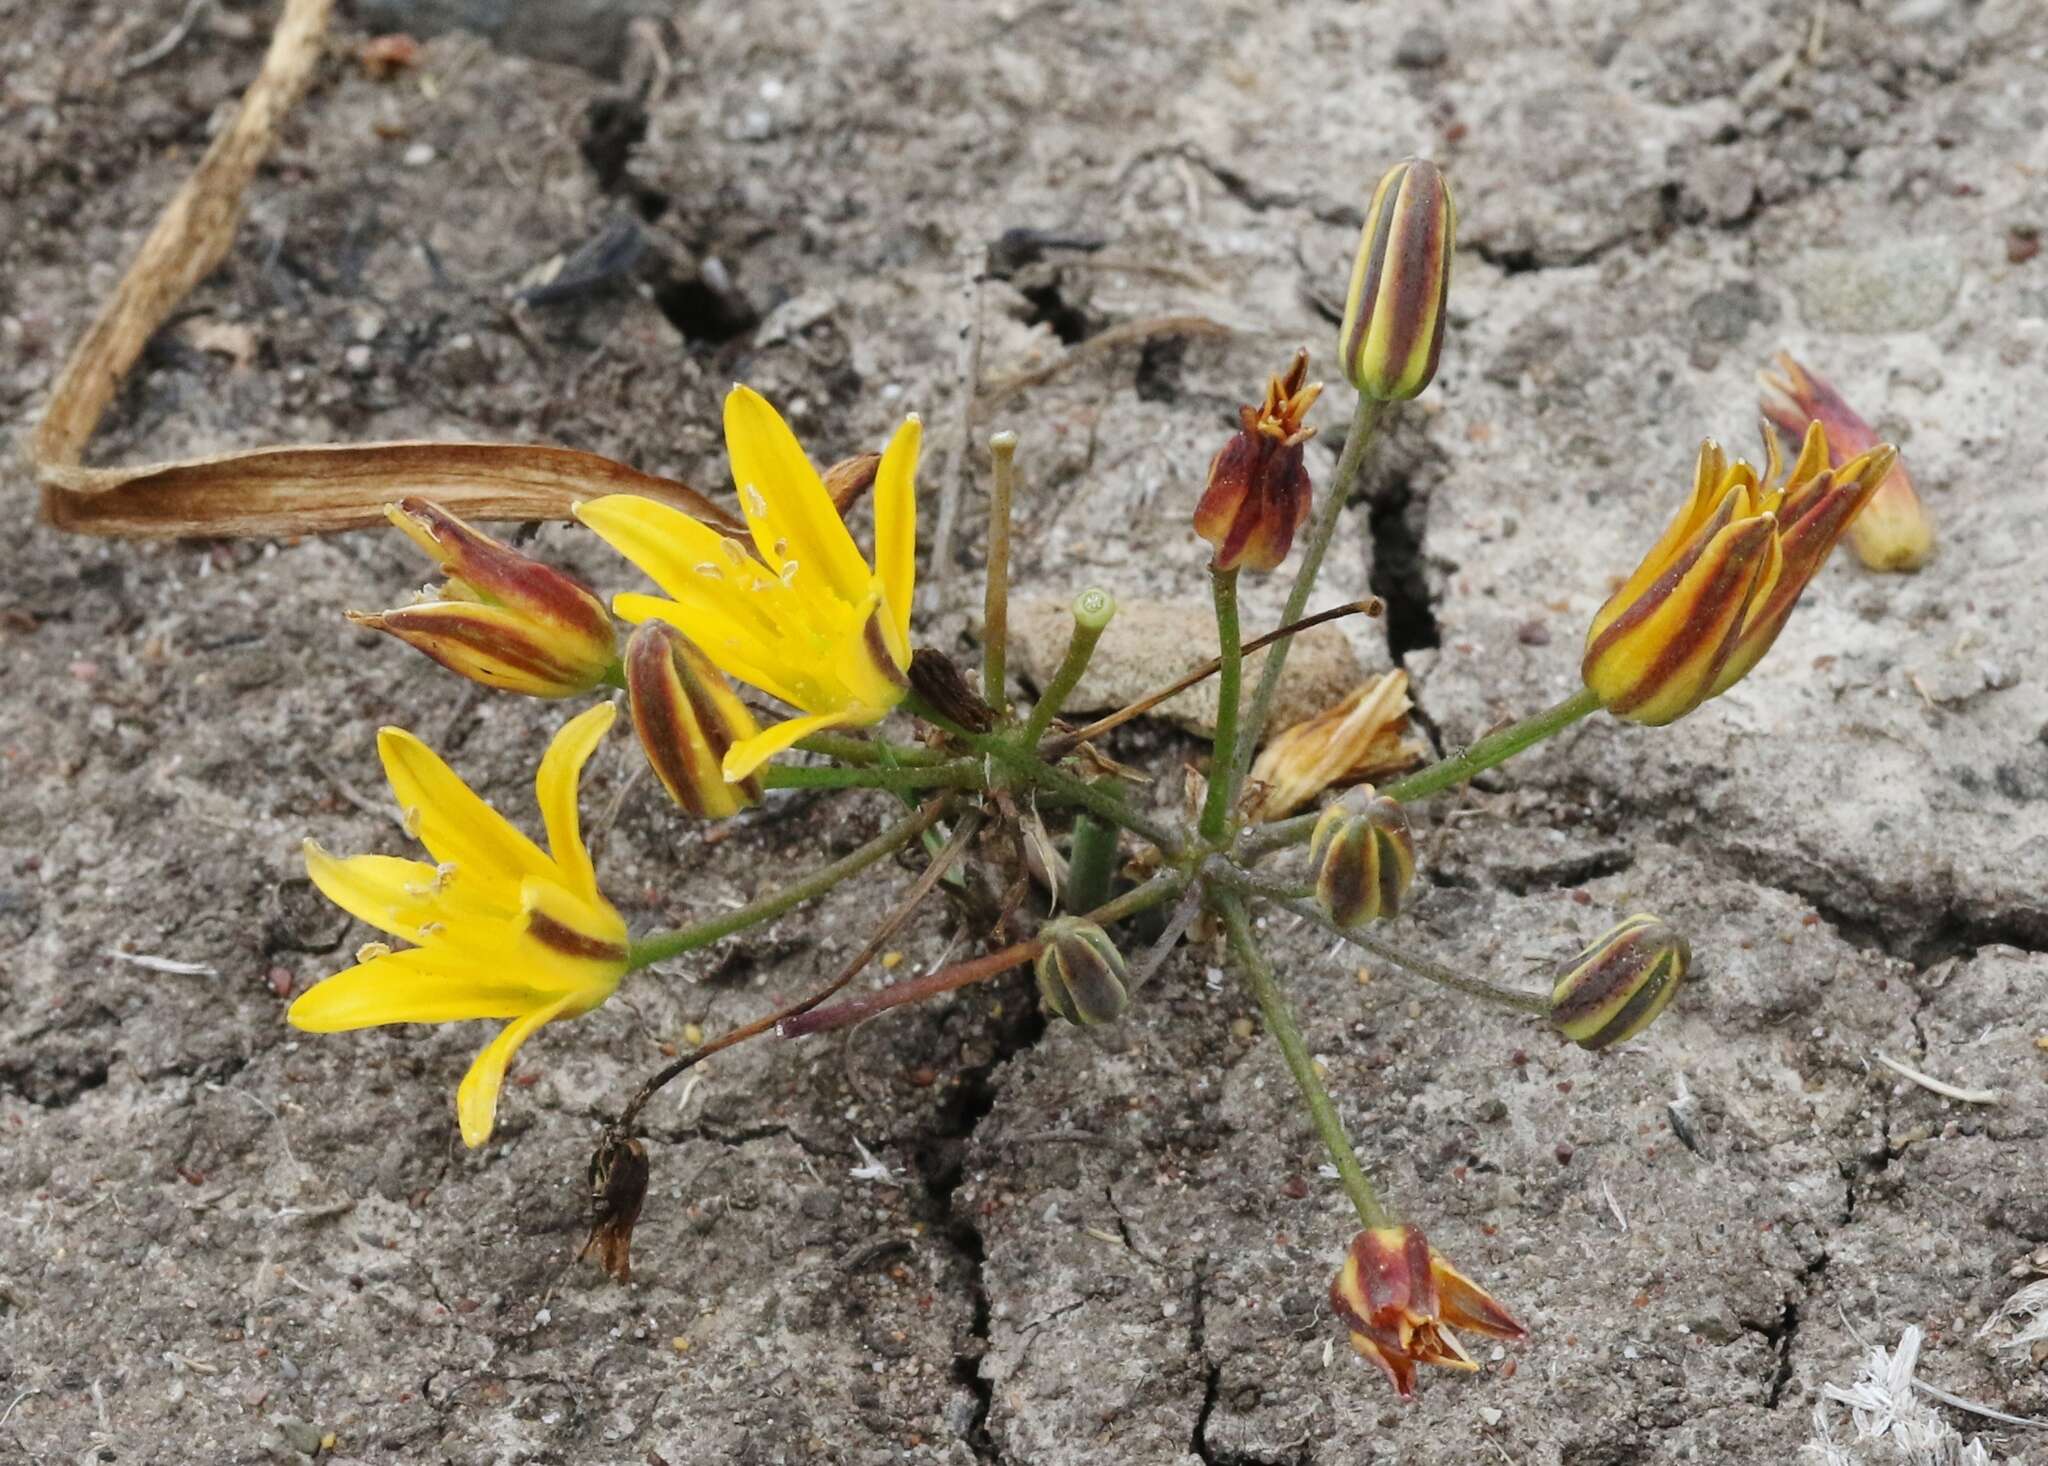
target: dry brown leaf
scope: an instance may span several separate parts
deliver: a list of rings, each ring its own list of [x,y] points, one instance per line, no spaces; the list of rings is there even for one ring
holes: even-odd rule
[[[257,536],[328,532],[383,524],[383,506],[410,494],[428,498],[469,519],[565,519],[573,502],[611,493],[632,493],[662,500],[737,535],[746,533],[744,524],[681,482],[643,473],[599,455],[554,446],[480,443],[391,442],[266,448],[119,470],[45,465],[46,515],[56,527],[74,532],[126,537]]]
[[[1252,785],[1263,786],[1248,817],[1257,820],[1277,820],[1300,809],[1329,787],[1376,780],[1414,766],[1426,755],[1422,745],[1406,735],[1407,715],[1412,706],[1407,694],[1408,674],[1398,669],[1365,682],[1336,705],[1279,733],[1262,749],[1250,772]]]

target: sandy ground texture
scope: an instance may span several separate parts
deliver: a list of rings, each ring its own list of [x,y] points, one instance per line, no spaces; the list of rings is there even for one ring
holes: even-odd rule
[[[1325,355],[1367,187],[1398,156],[1436,155],[1461,198],[1454,322],[1437,385],[1380,444],[1323,594],[1383,593],[1392,614],[1350,634],[1361,667],[1402,659],[1441,748],[1570,690],[1584,621],[1678,501],[1700,435],[1752,448],[1754,370],[1783,346],[1824,368],[1901,446],[1942,533],[1927,573],[1881,578],[1838,556],[1760,671],[1678,728],[1646,732],[1601,719],[1420,815],[1425,882],[1406,936],[1439,958],[1521,982],[1624,913],[1648,906],[1692,934],[1699,975],[1648,1036],[1603,1058],[1350,958],[1282,922],[1267,931],[1368,1163],[1398,1204],[1531,1324],[1532,1339],[1401,1404],[1345,1346],[1323,1292],[1353,1225],[1245,998],[1206,948],[1185,949],[1117,1027],[1047,1027],[1018,977],[818,1043],[736,1050],[651,1112],[655,1177],[627,1288],[575,1264],[582,1169],[601,1118],[695,1025],[715,1033],[837,966],[908,871],[653,974],[521,1055],[490,1147],[463,1151],[451,1102],[481,1025],[303,1037],[282,1010],[368,937],[309,890],[298,845],[400,852],[372,749],[380,723],[410,725],[520,819],[555,707],[479,695],[337,618],[404,600],[426,572],[393,532],[278,543],[108,544],[33,527],[25,470],[0,468],[15,520],[0,578],[0,1457],[49,1462],[565,1462],[1756,1463],[1794,1460],[1824,1387],[1918,1324],[1924,1381],[2016,1416],[2048,1416],[2048,1374],[1985,1322],[2048,1262],[2048,679],[2048,504],[2040,383],[2048,361],[2048,15],[2035,0],[1454,0],[1441,6],[804,3],[474,6],[393,3],[344,12],[329,60],[256,185],[233,255],[154,344],[94,450],[107,462],[280,442],[419,436],[557,440],[724,490],[716,404],[736,377],[775,397],[823,459],[876,445],[906,409],[931,423],[924,492],[963,488],[951,563],[927,570],[922,639],[972,646],[983,486],[962,446],[967,377],[1023,440],[1019,594],[1060,598],[1097,579],[1189,627],[1154,639],[1162,674],[1201,638],[1205,554],[1184,521],[1232,410],[1302,341]],[[219,0],[149,64],[186,4],[0,0],[0,415],[24,431],[58,361],[259,60],[270,8]],[[605,884],[639,929],[715,912],[871,834],[888,814],[878,796],[788,797],[715,832],[673,816],[615,737],[587,784]],[[1198,743],[1151,722],[1114,742],[1170,805]],[[377,82],[352,57],[371,26],[445,22],[412,72]],[[584,533],[549,526],[531,543],[611,589],[638,583]],[[973,940],[936,904],[902,938],[902,976]],[[2048,1435],[1948,1412],[1998,1462],[2048,1461]],[[1883,1069],[1880,1053],[2001,1101],[1958,1104]],[[1309,462],[1327,483],[1345,406],[1334,393]],[[1171,315],[1209,324],[1120,344],[1117,330]],[[1250,622],[1269,626],[1284,583],[1248,588]]]

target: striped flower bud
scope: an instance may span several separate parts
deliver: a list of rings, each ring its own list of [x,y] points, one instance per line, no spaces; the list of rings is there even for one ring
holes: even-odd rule
[[[1318,903],[1338,926],[1348,928],[1397,915],[1415,875],[1414,843],[1405,812],[1398,802],[1377,796],[1370,785],[1359,785],[1326,808],[1312,830],[1309,852]]]
[[[1240,407],[1240,427],[1216,454],[1210,466],[1205,491],[1193,515],[1196,533],[1216,547],[1212,566],[1222,572],[1242,568],[1271,572],[1285,559],[1298,528],[1309,516],[1312,492],[1303,447],[1317,430],[1304,426],[1304,417],[1322,390],[1322,383],[1307,383],[1308,351],[1299,349],[1287,373],[1271,377],[1262,404]]]
[[[725,780],[721,769],[726,752],[733,744],[759,734],[756,722],[727,681],[700,649],[673,627],[662,621],[647,621],[629,639],[625,660],[626,681],[633,722],[648,762],[672,799],[690,814],[722,819],[760,801],[763,791],[759,776],[751,775],[735,784]]]
[[[1829,462],[1839,475],[1848,462],[1881,446],[1878,435],[1826,379],[1812,372],[1787,353],[1777,355],[1774,371],[1759,372],[1762,410],[1769,423],[1795,442],[1805,439],[1810,421],[1822,424],[1829,448]],[[1852,547],[1865,566],[1877,571],[1912,572],[1924,565],[1933,555],[1935,536],[1931,519],[1918,497],[1903,463],[1895,463],[1847,528]]]
[[[579,581],[484,534],[429,500],[410,498],[385,508],[386,516],[441,566],[446,581],[439,591],[416,604],[378,614],[348,613],[351,622],[396,636],[457,673],[488,687],[555,699],[585,693],[602,681],[617,659],[613,624],[600,599]]]
[[[1654,916],[1638,913],[1607,932],[1566,963],[1551,996],[1551,1020],[1562,1032],[1580,1046],[1595,1051],[1626,1041],[1648,1026],[1672,1000],[1690,964],[1690,948],[1681,933]]]
[[[1348,378],[1361,394],[1381,401],[1414,398],[1426,388],[1436,372],[1443,336],[1455,238],[1455,210],[1449,189],[1436,165],[1425,159],[1410,159],[1393,167],[1379,182],[1367,211],[1340,330],[1339,350]]]
[[[1129,1003],[1128,973],[1122,956],[1101,926],[1082,918],[1062,917],[1046,923],[1039,934],[1045,943],[1036,961],[1036,975],[1044,1006],[1072,1024],[1089,1025],[1110,1022],[1122,1015]]]

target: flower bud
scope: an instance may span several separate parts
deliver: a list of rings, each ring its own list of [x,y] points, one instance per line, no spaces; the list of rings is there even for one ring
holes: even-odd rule
[[[758,724],[708,657],[680,632],[663,621],[647,621],[629,639],[625,660],[626,681],[633,723],[648,762],[673,800],[690,814],[723,819],[761,800],[764,787],[754,774],[736,783],[726,781],[721,768],[728,748],[759,733]]]
[[[630,1241],[645,1198],[650,1172],[646,1150],[639,1140],[607,1131],[590,1161],[588,1171],[592,1228],[578,1259],[596,1252],[601,1265],[616,1282],[630,1282]]]
[[[386,505],[386,516],[440,565],[446,578],[437,598],[376,615],[349,613],[351,622],[397,636],[448,668],[486,686],[539,697],[566,697],[586,692],[601,682],[616,660],[614,625],[598,597],[573,577],[533,559],[479,531],[430,501],[411,497],[399,505]]]
[[[1304,445],[1316,432],[1302,421],[1323,388],[1321,383],[1307,383],[1308,352],[1299,349],[1287,373],[1270,379],[1262,405],[1240,407],[1240,427],[1211,460],[1205,491],[1193,515],[1196,533],[1216,547],[1212,567],[1223,572],[1243,567],[1271,572],[1285,559],[1297,530],[1309,515],[1312,490],[1304,459]]]
[[[1824,377],[1812,372],[1786,352],[1774,359],[1777,370],[1760,372],[1761,408],[1768,422],[1796,443],[1806,438],[1809,423],[1817,421],[1825,431],[1830,466],[1839,472],[1848,461],[1882,446],[1877,434]],[[1847,528],[1852,547],[1866,568],[1882,571],[1915,572],[1932,557],[1935,537],[1932,522],[1915,491],[1903,463],[1896,461]]]
[[[1449,188],[1436,166],[1427,159],[1411,159],[1395,166],[1380,181],[1367,211],[1340,330],[1339,351],[1347,375],[1360,394],[1383,401],[1412,398],[1423,392],[1435,374],[1441,349],[1455,238],[1455,211]]]
[[[1338,926],[1348,928],[1397,915],[1415,873],[1414,843],[1405,811],[1398,802],[1377,796],[1370,785],[1359,785],[1326,808],[1313,828],[1308,855],[1315,872],[1316,901]]]
[[[1036,976],[1045,1007],[1077,1026],[1105,1023],[1120,1017],[1129,1004],[1128,973],[1122,956],[1101,926],[1080,918],[1062,917],[1046,923],[1039,933],[1044,945],[1036,961]]]
[[[1551,1020],[1568,1037],[1585,1049],[1598,1050],[1626,1041],[1651,1023],[1674,997],[1690,962],[1690,947],[1682,935],[1655,916],[1638,913],[1610,930],[1566,963],[1551,996]]]

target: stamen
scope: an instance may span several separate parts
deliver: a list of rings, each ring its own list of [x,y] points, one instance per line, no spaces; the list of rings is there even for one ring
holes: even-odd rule
[[[364,944],[357,949],[355,955],[358,964],[366,963],[376,959],[391,955],[392,949],[383,942],[373,941]]]
[[[743,568],[748,562],[748,553],[746,547],[730,536],[721,538],[721,547],[734,568]]]
[[[778,575],[782,584],[787,587],[793,585],[799,570],[799,562],[793,559],[785,561]]]
[[[703,576],[715,580],[723,579],[723,570],[713,562],[700,562],[695,567],[696,572]]]
[[[754,485],[748,484],[741,491],[743,502],[750,518],[765,518],[768,513],[768,506],[764,497]]]
[[[403,809],[402,826],[409,838],[418,839],[424,818],[423,809],[417,806],[408,806]]]
[[[777,558],[788,558],[790,551],[789,541],[785,538],[779,538],[774,541],[773,552]]]

